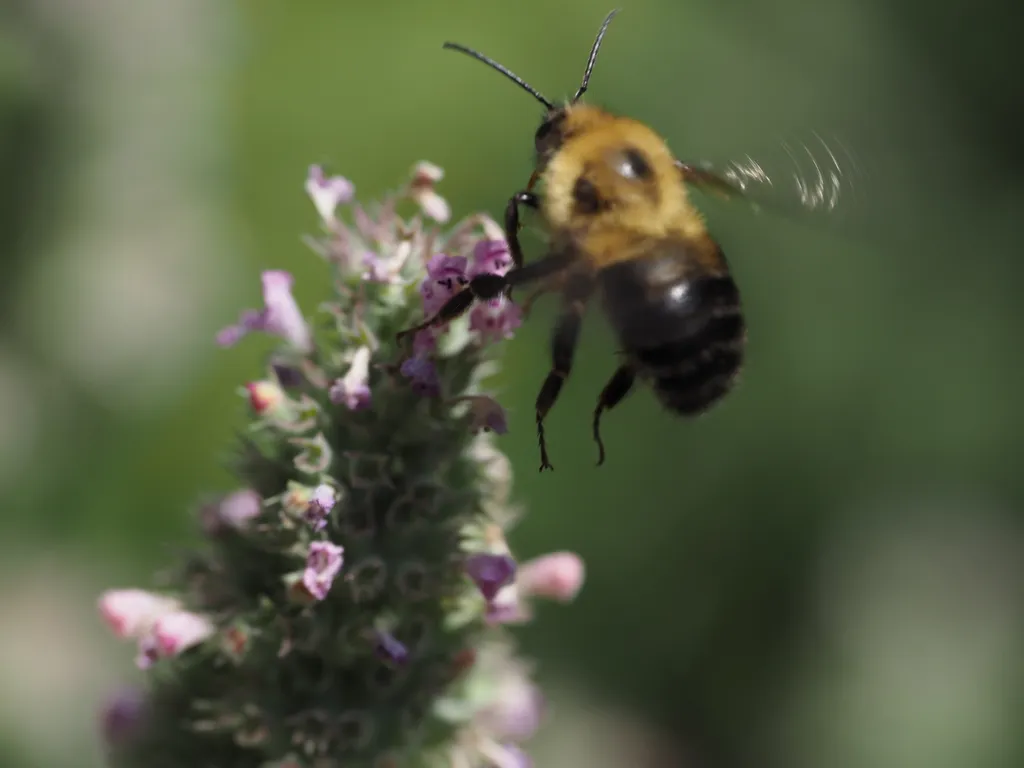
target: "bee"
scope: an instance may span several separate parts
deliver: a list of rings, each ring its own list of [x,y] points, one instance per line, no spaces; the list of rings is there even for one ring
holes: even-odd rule
[[[551,337],[551,367],[534,403],[542,472],[551,469],[543,424],[571,373],[585,309],[597,295],[620,347],[620,363],[598,396],[591,422],[600,467],[607,457],[600,430],[603,415],[621,403],[639,381],[648,385],[667,412],[691,418],[707,412],[735,388],[744,364],[747,329],[739,290],[722,249],[706,228],[703,217],[688,197],[687,183],[727,198],[744,197],[743,176],[677,160],[660,134],[641,122],[583,102],[603,39],[617,10],[604,19],[592,46],[580,86],[570,101],[557,106],[512,71],[473,49],[448,41],[443,47],[469,55],[503,74],[545,106],[545,114],[534,136],[535,168],[527,186],[509,199],[503,223],[513,265],[505,275],[479,274],[432,317],[398,334],[399,338],[452,320],[466,312],[475,302],[509,295],[513,287],[535,285],[523,305],[524,314],[540,294],[559,292],[562,306]],[[545,257],[525,264],[519,238],[521,206],[538,212],[549,235]],[[532,191],[539,181],[544,194]]]

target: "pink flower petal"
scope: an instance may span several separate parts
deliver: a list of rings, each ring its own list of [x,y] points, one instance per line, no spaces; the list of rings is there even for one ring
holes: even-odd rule
[[[574,599],[583,585],[585,574],[584,563],[578,555],[570,552],[555,552],[538,557],[521,565],[517,581],[520,590],[527,595],[533,595],[564,602]]]
[[[153,626],[153,636],[159,656],[173,656],[201,642],[214,633],[214,627],[205,617],[186,611],[179,611],[162,616]]]
[[[262,274],[263,297],[266,309],[264,320],[264,327],[267,332],[281,336],[301,351],[308,352],[313,348],[311,333],[292,293],[293,277],[287,272],[279,270],[269,270]]]
[[[177,601],[161,595],[138,589],[117,589],[104,592],[98,602],[101,615],[117,636],[124,638],[142,636],[160,616],[178,609]]]
[[[325,226],[332,227],[335,221],[335,211],[338,205],[346,203],[352,199],[354,192],[354,186],[350,181],[340,176],[326,177],[321,166],[313,165],[309,167],[305,188]]]

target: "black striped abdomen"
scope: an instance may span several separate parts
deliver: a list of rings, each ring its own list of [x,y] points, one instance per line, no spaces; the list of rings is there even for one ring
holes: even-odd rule
[[[731,391],[742,368],[746,334],[744,318],[737,303],[731,310],[709,315],[705,324],[700,330],[680,336],[677,340],[653,347],[638,347],[631,351],[643,374],[650,378],[655,394],[665,407],[682,415],[690,416],[702,413]]]
[[[733,388],[743,365],[746,331],[738,289],[730,275],[689,277],[685,272],[674,280],[651,284],[652,273],[635,264],[615,265],[620,273],[609,277],[616,282],[606,285],[605,291],[610,320],[617,330],[623,350],[640,376],[651,384],[658,399],[667,409],[685,416],[697,415],[713,406]]]

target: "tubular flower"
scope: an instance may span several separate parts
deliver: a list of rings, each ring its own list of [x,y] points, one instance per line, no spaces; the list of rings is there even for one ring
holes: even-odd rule
[[[225,347],[258,330],[277,342],[262,373],[250,373],[240,409],[245,420],[231,466],[234,487],[198,509],[203,546],[182,558],[159,593],[138,589],[110,590],[99,599],[99,612],[114,634],[137,643],[136,660],[147,678],[145,693],[114,699],[99,715],[112,768],[173,768],[197,765],[394,768],[438,764],[524,768],[530,764],[524,746],[543,715],[542,698],[495,616],[525,620],[529,596],[569,599],[582,584],[582,563],[568,552],[517,565],[495,520],[510,520],[511,466],[497,445],[509,424],[498,400],[476,388],[494,367],[498,349],[518,324],[518,309],[503,297],[416,335],[408,349],[395,335],[434,314],[479,272],[505,273],[512,265],[499,226],[484,214],[474,214],[445,229],[452,212],[439,191],[442,169],[420,162],[399,192],[368,205],[356,202],[352,183],[313,164],[304,179],[317,232],[305,242],[331,268],[333,293],[307,317],[295,297],[291,273],[275,268],[262,274],[263,308],[246,311],[217,338]]]

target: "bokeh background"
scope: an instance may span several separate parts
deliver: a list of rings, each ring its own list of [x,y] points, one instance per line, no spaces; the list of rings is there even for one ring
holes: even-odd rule
[[[770,149],[779,136],[838,133],[868,168],[851,232],[709,202],[708,218],[742,282],[751,330],[750,361],[742,387],[713,415],[689,425],[662,416],[648,392],[637,393],[605,420],[610,461],[596,471],[588,424],[595,397],[614,365],[610,336],[597,313],[589,319],[572,382],[548,422],[555,472],[538,475],[531,405],[547,364],[552,303],[544,302],[509,347],[501,384],[513,427],[503,441],[517,471],[517,496],[529,511],[512,542],[523,557],[563,547],[586,557],[589,580],[575,605],[547,608],[519,635],[551,697],[550,720],[532,750],[540,766],[604,768],[982,768],[1024,765],[1024,368],[1022,364],[1024,201],[1018,10],[1009,4],[868,0],[741,2],[622,0],[587,98],[652,123],[682,156],[724,158]],[[399,184],[415,161],[426,158],[446,168],[442,191],[459,215],[478,208],[496,213],[527,177],[538,106],[491,71],[439,48],[446,38],[471,44],[502,60],[552,97],[571,95],[608,0],[372,2],[2,0],[0,18],[0,764],[11,768],[98,767],[94,710],[106,694],[134,675],[131,649],[108,636],[95,613],[95,596],[106,586],[143,584],[194,535],[187,511],[200,493],[232,487],[218,461],[242,415],[236,387],[258,370],[266,348],[255,338],[228,352],[215,349],[213,333],[258,299],[258,272],[272,266],[296,273],[299,299],[308,306],[326,293],[322,268],[298,240],[316,224],[302,187],[307,164],[321,162],[352,179],[365,199]]]

